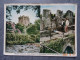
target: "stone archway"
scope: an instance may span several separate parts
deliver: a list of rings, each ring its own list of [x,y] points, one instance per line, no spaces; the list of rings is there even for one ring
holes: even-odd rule
[[[67,46],[63,53],[73,54],[73,50],[71,46]]]
[[[69,43],[66,43],[63,47],[63,53],[73,54],[74,52],[74,46]]]

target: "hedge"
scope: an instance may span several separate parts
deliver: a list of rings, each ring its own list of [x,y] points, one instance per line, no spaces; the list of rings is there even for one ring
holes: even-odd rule
[[[21,45],[29,43],[39,43],[39,39],[40,41],[39,37],[35,37],[34,35],[26,35],[14,34],[8,33],[10,34],[6,34],[6,45]],[[38,41],[37,42],[37,40],[38,40]]]

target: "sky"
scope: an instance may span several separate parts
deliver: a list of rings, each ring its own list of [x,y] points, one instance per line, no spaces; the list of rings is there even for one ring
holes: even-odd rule
[[[51,13],[54,14],[58,11],[56,10],[60,10],[64,12],[62,13],[66,13],[67,10],[70,10],[75,13],[75,10],[76,8],[74,4],[66,4],[68,5],[64,4],[59,5],[61,4],[58,5],[56,4],[54,5],[41,5],[41,15],[43,11],[43,9],[47,9],[51,10]]]
[[[19,17],[25,15],[23,16],[28,16],[31,23],[34,24],[34,21],[38,19],[38,17],[36,17],[36,12],[32,11],[32,9],[29,9],[25,11],[22,9],[20,13],[18,15],[15,10],[12,10],[11,15],[12,15],[11,19],[13,20],[10,21],[17,23],[18,23],[18,19]],[[9,21],[8,19],[7,21]]]
[[[51,13],[54,14],[55,14],[57,10],[62,10],[64,14],[65,13],[66,13],[67,10],[70,10],[74,12],[75,14],[75,10],[76,8],[74,4],[66,4],[68,5],[60,4],[59,5],[57,4],[53,5],[41,5],[41,10],[40,14],[42,14],[43,10],[43,9],[47,9],[51,10]],[[11,18],[13,19],[10,21],[17,23],[18,23],[18,17],[22,16],[25,15],[23,16],[28,16],[30,20],[31,23],[34,24],[34,21],[38,19],[38,17],[36,17],[36,12],[35,12],[30,9],[29,9],[25,11],[23,10],[21,10],[21,11],[18,15],[15,10],[12,10],[11,15],[13,16]],[[6,20],[8,21],[7,18]]]

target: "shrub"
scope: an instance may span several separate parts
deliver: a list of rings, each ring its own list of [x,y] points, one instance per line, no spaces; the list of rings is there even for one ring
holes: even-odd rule
[[[40,35],[39,33],[36,37],[36,42],[38,42],[39,44],[40,40]]]
[[[35,25],[30,25],[27,30],[27,32],[29,35],[33,34],[37,34],[38,33],[37,29]]]
[[[73,46],[75,43],[75,35],[71,34],[67,36],[68,38],[64,40],[62,39],[58,39],[54,41],[55,40],[51,40],[48,42],[43,43],[44,45],[60,53],[64,52],[62,51],[63,49],[63,46],[67,43],[65,42],[69,40],[69,41]],[[40,52],[43,53],[56,53],[53,51],[49,50],[49,49],[42,46],[41,45]],[[45,51],[44,52],[44,50],[45,50]]]
[[[17,28],[15,29],[19,29],[22,33],[24,30],[24,25],[18,23],[18,25],[17,23],[15,27]]]
[[[6,44],[9,45],[20,45],[30,43],[34,43],[39,41],[36,41],[36,37],[34,35],[28,36],[30,35],[25,35],[13,34],[8,33],[7,35],[6,33]]]

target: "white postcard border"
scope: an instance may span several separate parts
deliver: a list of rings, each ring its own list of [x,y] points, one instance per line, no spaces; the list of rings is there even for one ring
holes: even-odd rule
[[[51,3],[47,4],[49,3],[45,4],[35,4],[29,3],[31,4],[25,3],[11,3],[7,4],[4,4],[4,42],[3,47],[4,45],[4,50],[3,54],[6,55],[10,55],[23,56],[56,56],[69,57],[76,57],[77,55],[77,4],[76,3]],[[5,47],[6,37],[6,30],[5,32],[6,28],[6,6],[9,5],[74,5],[75,4],[76,9],[75,10],[75,54],[70,54],[72,55],[68,54],[66,55],[62,54],[58,54],[46,53],[6,53],[5,50],[6,45]]]

